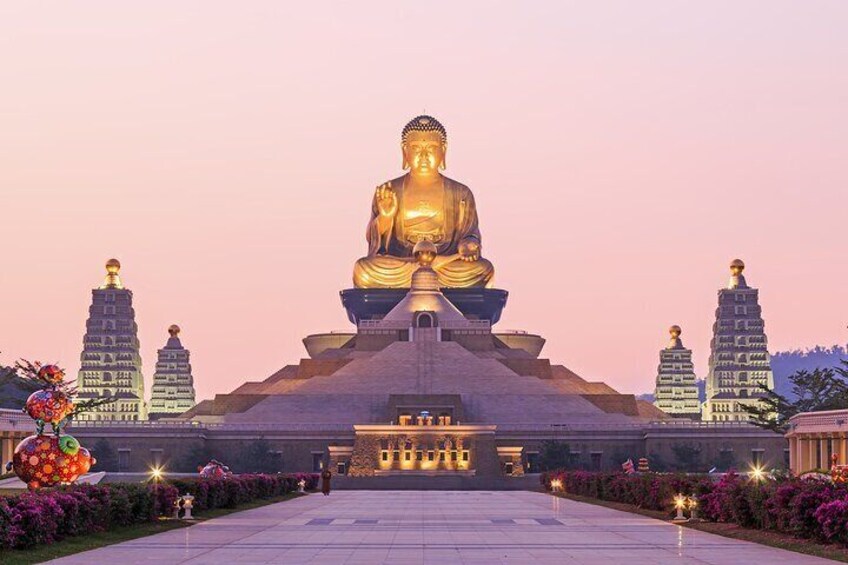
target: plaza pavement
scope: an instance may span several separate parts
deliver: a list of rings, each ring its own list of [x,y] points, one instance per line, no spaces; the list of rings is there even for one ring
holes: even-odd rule
[[[596,563],[636,565],[682,563],[726,565],[759,563],[794,565],[827,563],[831,561],[696,531],[634,514],[530,492],[374,491],[335,491],[328,497],[316,494],[203,522],[193,527],[174,530],[52,561],[63,564],[119,564],[150,563],[163,564],[266,563],[377,564],[466,563],[485,564],[510,563],[581,564]]]

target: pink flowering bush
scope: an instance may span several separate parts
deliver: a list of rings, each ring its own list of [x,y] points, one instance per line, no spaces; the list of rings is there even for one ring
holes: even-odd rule
[[[195,496],[195,511],[214,508],[233,508],[256,499],[269,498],[297,490],[297,482],[303,477],[313,489],[318,483],[317,475],[257,475],[235,475],[225,479],[207,479],[175,480],[170,483],[140,484],[119,483],[99,485],[75,485],[53,489],[45,489],[7,497],[0,496],[0,550],[25,548],[52,543],[68,537],[153,521],[172,514],[177,500],[181,495],[189,493]]]
[[[41,544],[49,544],[68,537],[151,521],[169,512],[177,495],[176,489],[169,485],[112,484],[108,485],[77,485],[24,493],[9,497],[0,497],[0,549],[25,548]]]
[[[821,530],[821,535],[827,542],[838,543],[844,545],[848,545],[848,500],[843,498],[823,503],[817,508],[814,514],[816,520],[820,526]]]
[[[541,474],[541,482],[545,489],[551,490],[551,481],[559,479],[565,491],[573,494],[629,504],[645,509],[673,512],[675,494],[697,497],[700,517],[710,521],[733,523],[748,528],[771,530],[793,535],[798,537],[848,546],[848,486],[819,480],[792,478],[757,482],[730,472],[717,481],[705,476],[646,473],[628,475],[623,473],[576,471],[555,471]]]

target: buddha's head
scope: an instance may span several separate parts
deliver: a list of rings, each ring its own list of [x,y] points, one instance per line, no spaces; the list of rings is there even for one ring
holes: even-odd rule
[[[444,169],[446,165],[447,135],[444,126],[437,120],[431,116],[421,115],[410,121],[402,130],[402,138],[403,168],[408,169],[413,176],[426,177],[436,175],[440,169]]]

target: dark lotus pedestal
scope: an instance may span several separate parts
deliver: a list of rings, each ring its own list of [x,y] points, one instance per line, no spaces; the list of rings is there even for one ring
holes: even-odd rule
[[[400,302],[407,293],[409,289],[359,289],[354,288],[340,291],[341,300],[351,322],[355,324],[362,320],[381,319],[396,305]],[[446,298],[469,319],[477,319],[488,320],[493,325],[500,319],[501,313],[507,302],[508,292],[500,289],[472,288],[443,288],[442,291]]]

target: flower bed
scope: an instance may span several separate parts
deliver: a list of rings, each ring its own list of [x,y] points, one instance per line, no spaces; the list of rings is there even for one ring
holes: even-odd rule
[[[560,480],[564,491],[576,495],[629,504],[646,509],[673,512],[675,494],[696,495],[699,505],[699,517],[707,521],[734,523],[743,527],[781,532],[798,537],[848,546],[848,486],[815,479],[790,478],[777,480],[757,481],[729,473],[716,483],[705,475],[659,474],[650,473],[629,475],[622,473],[576,471],[554,471],[542,474],[541,479],[546,490],[551,490],[551,481]]]
[[[306,481],[306,488],[311,490],[317,486],[318,475],[310,474],[291,475],[238,475],[223,479],[210,480],[204,479],[180,480],[156,484],[139,484],[117,483],[101,485],[75,485],[53,489],[46,489],[0,498],[0,549],[20,549],[42,544],[50,544],[68,537],[154,521],[160,517],[172,515],[175,501],[183,494],[191,494],[196,497],[194,507],[197,512],[217,508],[230,508],[259,499],[270,498],[295,491],[301,478]]]

